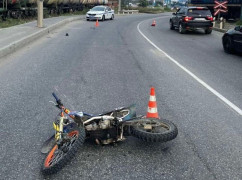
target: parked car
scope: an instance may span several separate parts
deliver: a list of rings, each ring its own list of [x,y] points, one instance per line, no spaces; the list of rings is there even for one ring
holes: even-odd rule
[[[110,7],[106,6],[95,6],[86,13],[86,19],[87,21],[92,20],[96,20],[96,19],[104,21],[106,19],[108,19],[113,20],[114,18],[114,9],[113,11]]]
[[[212,31],[213,23],[213,17],[210,11],[207,7],[182,7],[175,13],[173,13],[173,15],[170,19],[170,29],[172,30],[176,28],[178,28],[181,34],[186,33],[187,29],[188,30],[204,29],[206,34],[210,34]]]
[[[242,52],[242,26],[238,26],[233,29],[228,30],[223,36],[222,39],[223,47],[225,52],[228,53],[232,53],[236,51],[238,52]]]

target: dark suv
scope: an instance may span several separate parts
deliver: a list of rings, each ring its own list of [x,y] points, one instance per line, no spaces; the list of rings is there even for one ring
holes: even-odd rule
[[[176,28],[178,28],[180,33],[186,33],[187,30],[194,30],[200,28],[204,29],[206,34],[210,34],[212,31],[213,23],[213,19],[212,15],[210,11],[207,7],[182,7],[175,13],[173,13],[173,17],[171,18],[170,19],[170,29],[172,30]]]

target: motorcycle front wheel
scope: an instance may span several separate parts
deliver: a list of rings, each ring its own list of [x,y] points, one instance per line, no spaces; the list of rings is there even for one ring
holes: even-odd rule
[[[164,119],[148,118],[142,118],[138,120],[131,126],[131,134],[135,137],[144,141],[149,142],[166,142],[176,138],[177,134],[178,134],[178,130],[176,126],[176,125],[169,121]]]
[[[61,147],[58,147],[58,145],[54,145],[54,146],[50,151],[44,160],[44,162],[42,168],[42,173],[45,175],[53,174],[57,172],[65,166],[74,156],[80,147],[84,142],[85,138],[85,130],[86,129],[82,128],[75,127],[69,131],[67,135],[69,140],[70,141],[66,141]]]

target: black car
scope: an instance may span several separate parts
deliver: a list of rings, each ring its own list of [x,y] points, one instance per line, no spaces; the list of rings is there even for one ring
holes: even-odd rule
[[[176,28],[178,28],[180,33],[186,33],[187,30],[193,30],[200,29],[200,28],[204,29],[206,34],[210,34],[212,31],[213,23],[213,19],[212,15],[210,11],[207,7],[182,7],[175,13],[173,13],[173,17],[171,18],[170,19],[170,29],[172,30]]]
[[[232,53],[236,51],[241,52],[242,52],[242,26],[238,26],[233,29],[228,30],[224,35],[223,34],[222,40],[224,51],[228,53]]]

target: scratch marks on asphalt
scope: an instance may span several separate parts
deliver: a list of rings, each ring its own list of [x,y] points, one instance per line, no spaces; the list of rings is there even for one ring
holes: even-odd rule
[[[156,49],[150,49],[150,52],[153,54],[162,58],[162,60],[166,60],[163,58],[166,58],[166,56],[158,50]]]

